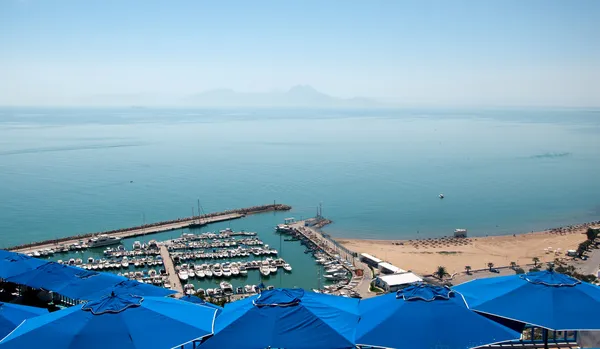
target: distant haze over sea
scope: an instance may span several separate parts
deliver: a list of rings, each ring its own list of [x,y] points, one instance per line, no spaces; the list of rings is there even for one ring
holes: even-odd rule
[[[280,92],[249,93],[237,92],[231,89],[216,89],[185,96],[170,96],[146,94],[100,94],[79,98],[75,103],[80,105],[99,106],[158,106],[156,105],[187,107],[290,107],[333,108],[379,108],[393,106],[371,99],[362,97],[346,98],[339,98],[323,93],[308,85],[297,85],[286,91]]]

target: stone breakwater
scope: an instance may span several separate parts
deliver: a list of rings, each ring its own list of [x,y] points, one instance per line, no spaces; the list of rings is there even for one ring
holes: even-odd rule
[[[119,235],[141,231],[148,233],[152,231],[159,232],[161,227],[189,223],[189,225],[203,225],[213,222],[220,221],[218,217],[223,217],[223,220],[239,218],[251,214],[273,211],[286,211],[291,209],[291,206],[282,204],[270,204],[268,205],[254,206],[246,208],[235,209],[199,215],[152,223],[138,226],[105,231],[81,234],[67,237],[29,243],[11,247],[9,250],[21,250],[46,245],[55,245],[68,242],[75,240],[81,240],[88,239],[96,235],[102,234],[109,235]],[[168,231],[173,229],[164,229]]]

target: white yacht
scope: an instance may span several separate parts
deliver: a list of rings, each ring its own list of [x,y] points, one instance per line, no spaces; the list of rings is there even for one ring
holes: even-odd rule
[[[278,268],[274,262],[271,262],[269,267],[270,273],[277,273]]]
[[[223,266],[222,272],[224,277],[231,277],[232,273],[230,267],[228,266]]]
[[[111,245],[118,244],[121,242],[121,238],[119,237],[104,235],[98,235],[98,236],[90,238],[87,244],[91,248],[106,246]]]
[[[210,278],[213,276],[213,273],[211,269],[209,268],[211,267],[206,267],[208,268],[204,269],[204,273],[205,277]]]
[[[193,295],[195,292],[195,286],[193,284],[189,283],[184,285],[184,293],[187,295]]]
[[[195,272],[197,277],[200,278],[204,278],[205,276],[205,271],[202,269],[196,269]]]
[[[187,271],[188,273],[188,277],[191,278],[195,278],[196,276],[195,272],[193,268],[189,268]]]
[[[290,264],[286,263],[283,265],[283,269],[287,272],[291,272],[292,270],[292,266],[291,268]]]
[[[133,245],[133,249],[136,250],[140,250],[142,247],[142,245],[140,241],[134,241]]]
[[[245,265],[240,265],[239,270],[240,275],[244,276],[248,274],[248,271]]]
[[[188,279],[188,274],[186,269],[181,269],[178,273],[178,278],[179,276],[180,280],[184,281]]]
[[[127,256],[125,256],[122,258],[121,265],[124,268],[128,268],[129,266],[129,262]]]
[[[254,285],[245,285],[244,288],[245,293],[254,293]]]
[[[219,277],[223,276],[223,272],[219,263],[218,263],[214,265],[212,270],[215,277]]]
[[[261,266],[259,268],[260,273],[264,276],[269,276],[270,274],[270,270],[269,265],[261,264]]]
[[[232,276],[238,276],[240,274],[240,270],[238,266],[236,265],[238,264],[232,264],[231,267],[231,272]]]
[[[231,284],[231,283],[223,281],[223,282],[220,283],[220,287],[223,293],[226,294],[232,294],[233,292],[233,288]]]

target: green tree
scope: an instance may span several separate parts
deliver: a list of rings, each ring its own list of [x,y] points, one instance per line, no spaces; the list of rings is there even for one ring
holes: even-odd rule
[[[541,260],[537,257],[533,257],[532,260],[534,264],[534,268],[537,268],[537,266],[540,261]]]
[[[490,262],[488,263],[487,264],[487,265],[490,271],[491,271],[494,266],[494,263]]]
[[[590,228],[588,228],[586,232],[587,239],[592,242],[598,237],[598,232]]]
[[[521,268],[515,268],[514,270],[516,274],[524,274],[525,272],[526,271]]]
[[[444,276],[448,275],[447,270],[444,266],[438,266],[438,267],[435,273],[434,271],[434,276],[437,276],[441,281],[444,277]]]
[[[465,268],[467,275],[470,275],[471,274],[471,270],[472,270],[471,266],[465,266]]]
[[[516,262],[512,261],[513,262],[510,262],[511,269],[515,270],[515,269],[517,266]]]

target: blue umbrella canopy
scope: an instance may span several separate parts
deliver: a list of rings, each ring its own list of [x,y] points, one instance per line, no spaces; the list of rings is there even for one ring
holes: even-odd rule
[[[419,284],[408,287],[393,294],[389,294],[360,301],[359,308],[361,318],[356,331],[356,343],[360,345],[393,348],[430,348],[441,347],[451,349],[466,349],[520,338],[520,333],[512,330],[482,316],[468,309],[461,295],[446,287]]]
[[[552,330],[600,330],[600,287],[583,282],[566,275],[549,270],[524,274],[473,280],[452,288],[463,294],[469,307],[475,311],[525,323]]]
[[[326,348],[330,349],[345,348],[354,348],[354,338],[355,328],[359,319],[357,310],[358,300],[354,299],[308,292],[301,289],[275,289],[262,292],[261,294],[228,304],[217,318],[215,325],[215,335],[202,344],[199,348],[242,348],[246,349],[281,348],[291,349],[316,348]]]
[[[165,288],[139,282],[134,280],[123,280],[113,285],[113,287],[101,289],[90,293],[83,298],[86,299],[97,299],[112,294],[110,293],[121,294],[130,294],[147,297],[165,297],[177,293],[176,291],[167,289]]]
[[[212,308],[196,305],[170,298],[146,297],[112,294],[97,300],[27,320],[0,342],[1,349],[43,347],[49,349],[74,349],[78,348],[95,349],[117,348],[122,349],[134,349],[171,348],[200,339],[212,333],[216,311]]]
[[[29,286],[35,288],[40,288],[58,293],[67,297],[74,299],[91,299],[88,295],[100,289],[107,289],[126,279],[113,274],[90,271],[75,267],[60,264],[53,262],[49,262],[39,266],[33,270],[29,270],[17,275],[7,278],[8,281]]]
[[[0,339],[5,337],[25,320],[37,316],[48,313],[47,309],[0,302]]]
[[[181,298],[180,299],[180,300],[188,302],[205,306],[210,307],[211,307],[218,310],[217,314],[220,314],[223,309],[223,307],[221,307],[212,303],[208,302],[207,302],[203,299],[199,297],[191,295],[187,295]]]
[[[27,256],[23,254],[11,252],[10,251],[0,250],[0,279],[6,279],[35,269],[42,265],[46,264],[49,262]]]

